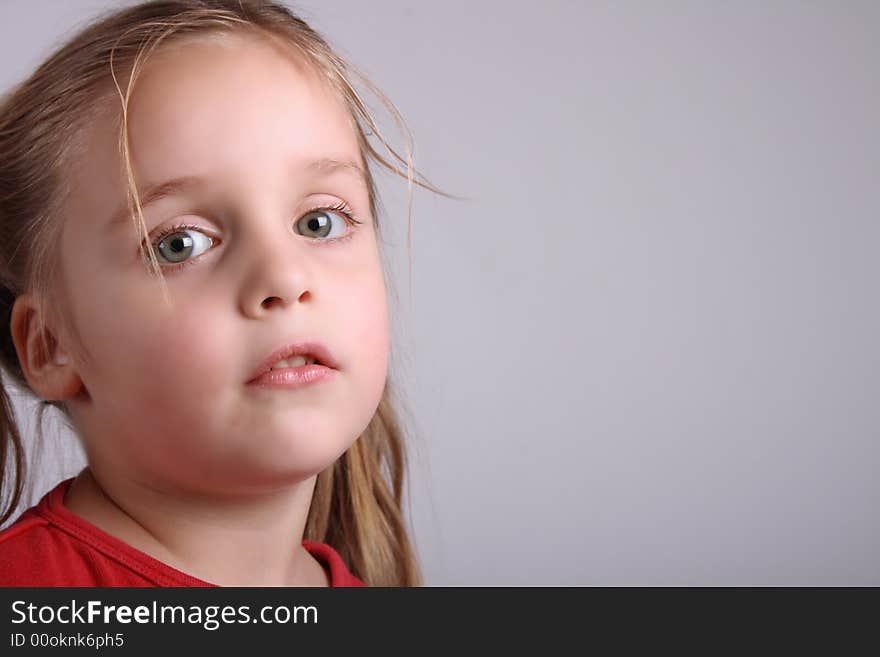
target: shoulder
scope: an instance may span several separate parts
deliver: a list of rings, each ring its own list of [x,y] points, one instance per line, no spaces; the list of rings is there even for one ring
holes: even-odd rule
[[[71,480],[67,479],[45,494],[38,504],[25,511],[15,522],[0,533],[0,586],[68,587],[177,585],[178,580],[147,559],[141,558],[121,542],[107,535],[64,508],[63,501],[64,494]]]
[[[324,543],[303,540],[302,544],[325,568],[330,573],[330,587],[365,587],[364,582],[350,572],[344,561],[338,553],[330,546]]]
[[[71,547],[51,526],[49,522],[38,514],[34,507],[23,513],[15,522],[0,533],[0,586],[51,586],[55,582],[63,580],[64,573],[69,566]]]

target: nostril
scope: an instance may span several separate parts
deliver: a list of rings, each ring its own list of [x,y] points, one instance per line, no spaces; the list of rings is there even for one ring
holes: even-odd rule
[[[274,305],[281,302],[280,298],[276,296],[272,296],[265,299],[262,303],[262,308],[269,308]]]

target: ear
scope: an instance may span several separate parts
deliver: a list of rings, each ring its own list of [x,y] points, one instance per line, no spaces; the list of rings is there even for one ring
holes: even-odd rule
[[[23,293],[17,297],[11,313],[10,326],[13,341],[23,373],[32,390],[45,400],[65,400],[75,395],[82,386],[82,380],[74,369],[70,358],[46,323],[46,318],[41,318],[39,306],[31,293]]]

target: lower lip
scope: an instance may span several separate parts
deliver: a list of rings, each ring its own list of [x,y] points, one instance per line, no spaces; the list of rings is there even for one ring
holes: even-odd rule
[[[285,368],[269,371],[250,381],[248,385],[270,388],[283,388],[288,389],[301,387],[332,379],[337,371],[332,368],[316,364],[310,364],[294,368]]]

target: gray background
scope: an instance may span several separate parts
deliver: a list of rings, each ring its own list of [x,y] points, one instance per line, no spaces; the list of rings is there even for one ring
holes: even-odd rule
[[[416,164],[435,185],[471,200],[453,201],[415,191],[411,279],[407,263],[405,181],[381,176],[385,245],[396,280],[394,369],[412,409],[412,522],[428,585],[880,585],[880,485],[875,477],[880,429],[880,315],[877,308],[880,189],[880,2],[433,2],[309,0],[292,5],[389,95],[414,130]],[[113,1],[0,1],[0,83],[4,88],[31,71],[58,41]],[[32,492],[34,498],[82,465],[71,435],[59,430]]]

